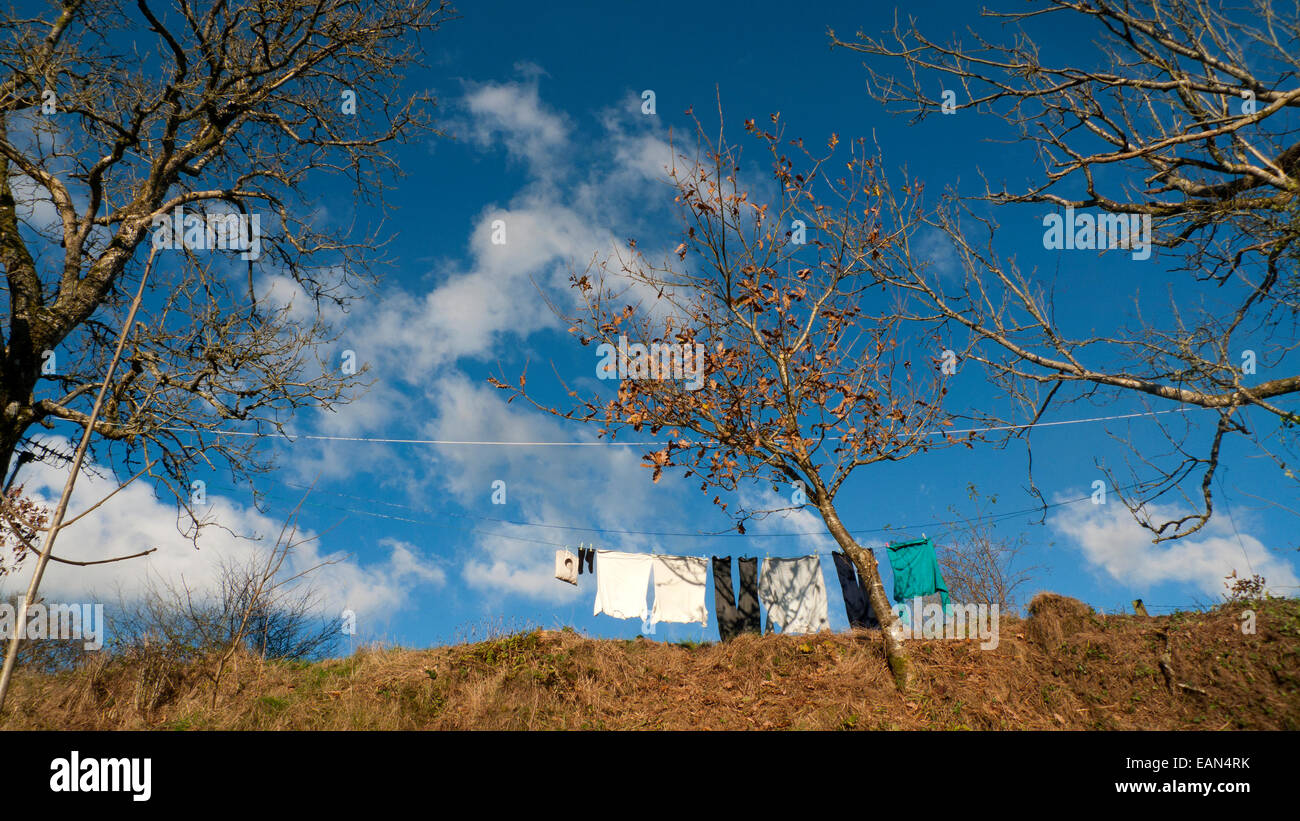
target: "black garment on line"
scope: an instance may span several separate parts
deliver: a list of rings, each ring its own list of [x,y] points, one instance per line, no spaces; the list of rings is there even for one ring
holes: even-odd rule
[[[740,589],[738,605],[742,621],[741,632],[761,634],[760,611],[758,593],[758,561],[756,557],[742,558],[738,559]]]
[[[578,575],[583,575],[584,562],[588,572],[594,573],[593,564],[595,548],[578,548]]]
[[[864,584],[858,577],[853,563],[845,553],[833,552],[833,559],[841,586],[850,628],[879,628],[879,622],[873,609]]]
[[[715,608],[720,636],[723,641],[728,641],[743,632],[760,633],[759,601],[757,595],[757,558],[742,558],[738,559],[740,578],[740,597],[737,605],[732,582],[731,557],[712,557],[715,594]]]
[[[735,601],[731,569],[731,557],[720,558],[715,556],[712,560],[712,565],[715,593],[715,608],[719,634],[722,641],[729,641],[739,633],[741,619]]]

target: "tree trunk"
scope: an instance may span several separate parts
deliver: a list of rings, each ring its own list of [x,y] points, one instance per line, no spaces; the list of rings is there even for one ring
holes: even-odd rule
[[[8,424],[8,420],[0,416],[0,488],[8,481],[14,455],[21,437],[15,434],[12,426]]]
[[[819,510],[830,532],[841,548],[853,562],[866,587],[870,603],[881,625],[887,660],[897,687],[905,692],[910,682],[909,658],[902,634],[902,628],[891,607],[880,575],[878,563],[871,551],[858,545],[841,522],[832,504],[827,503]]]

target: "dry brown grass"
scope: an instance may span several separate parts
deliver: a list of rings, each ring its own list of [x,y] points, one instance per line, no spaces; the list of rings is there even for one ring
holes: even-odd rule
[[[1040,600],[1027,621],[1003,618],[999,648],[981,652],[976,641],[913,641],[915,686],[906,697],[894,690],[876,633],[868,631],[800,637],[743,636],[727,644],[680,646],[641,640],[594,640],[569,631],[532,631],[481,642],[418,651],[366,648],[348,658],[312,663],[268,663],[243,655],[227,675],[215,708],[210,706],[211,684],[200,664],[178,669],[159,659],[103,657],[82,669],[57,675],[20,674],[0,728],[153,729],[841,729],[1300,729],[1300,601],[1279,599],[1257,605],[1258,633],[1244,636],[1237,625],[1241,606],[1155,618],[1097,615],[1073,600]],[[1161,657],[1170,659],[1171,680],[1162,670]]]

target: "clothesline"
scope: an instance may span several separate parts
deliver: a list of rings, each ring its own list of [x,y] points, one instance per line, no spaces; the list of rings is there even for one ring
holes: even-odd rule
[[[705,557],[580,548],[576,555],[566,548],[555,551],[555,578],[576,586],[585,568],[597,577],[593,615],[605,614],[620,619],[641,618],[644,632],[653,633],[657,622],[709,624],[705,590],[711,564],[719,635],[724,642],[743,632],[759,633],[760,600],[766,609],[768,633],[776,626],[784,634],[816,633],[829,628],[827,595],[821,554],[764,559],[760,569],[757,557],[739,557],[740,596],[736,597],[732,581],[732,557]],[[951,603],[932,540],[926,538],[895,543],[887,556],[894,583],[893,598],[897,603],[939,594],[945,613]],[[880,622],[870,605],[868,592],[852,561],[837,552],[833,558],[851,627],[875,627]],[[648,607],[647,590],[653,580],[653,607]]]

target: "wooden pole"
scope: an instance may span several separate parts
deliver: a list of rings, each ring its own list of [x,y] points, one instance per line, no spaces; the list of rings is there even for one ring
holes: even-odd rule
[[[3,710],[22,638],[26,631],[26,621],[29,607],[34,603],[43,574],[50,560],[56,538],[61,528],[78,474],[93,434],[93,430],[143,297],[144,290],[157,251],[156,247],[151,249],[138,289],[119,337],[114,355],[108,366],[107,371],[76,452],[56,510],[47,532],[35,570],[18,613],[0,677],[0,711]]]

